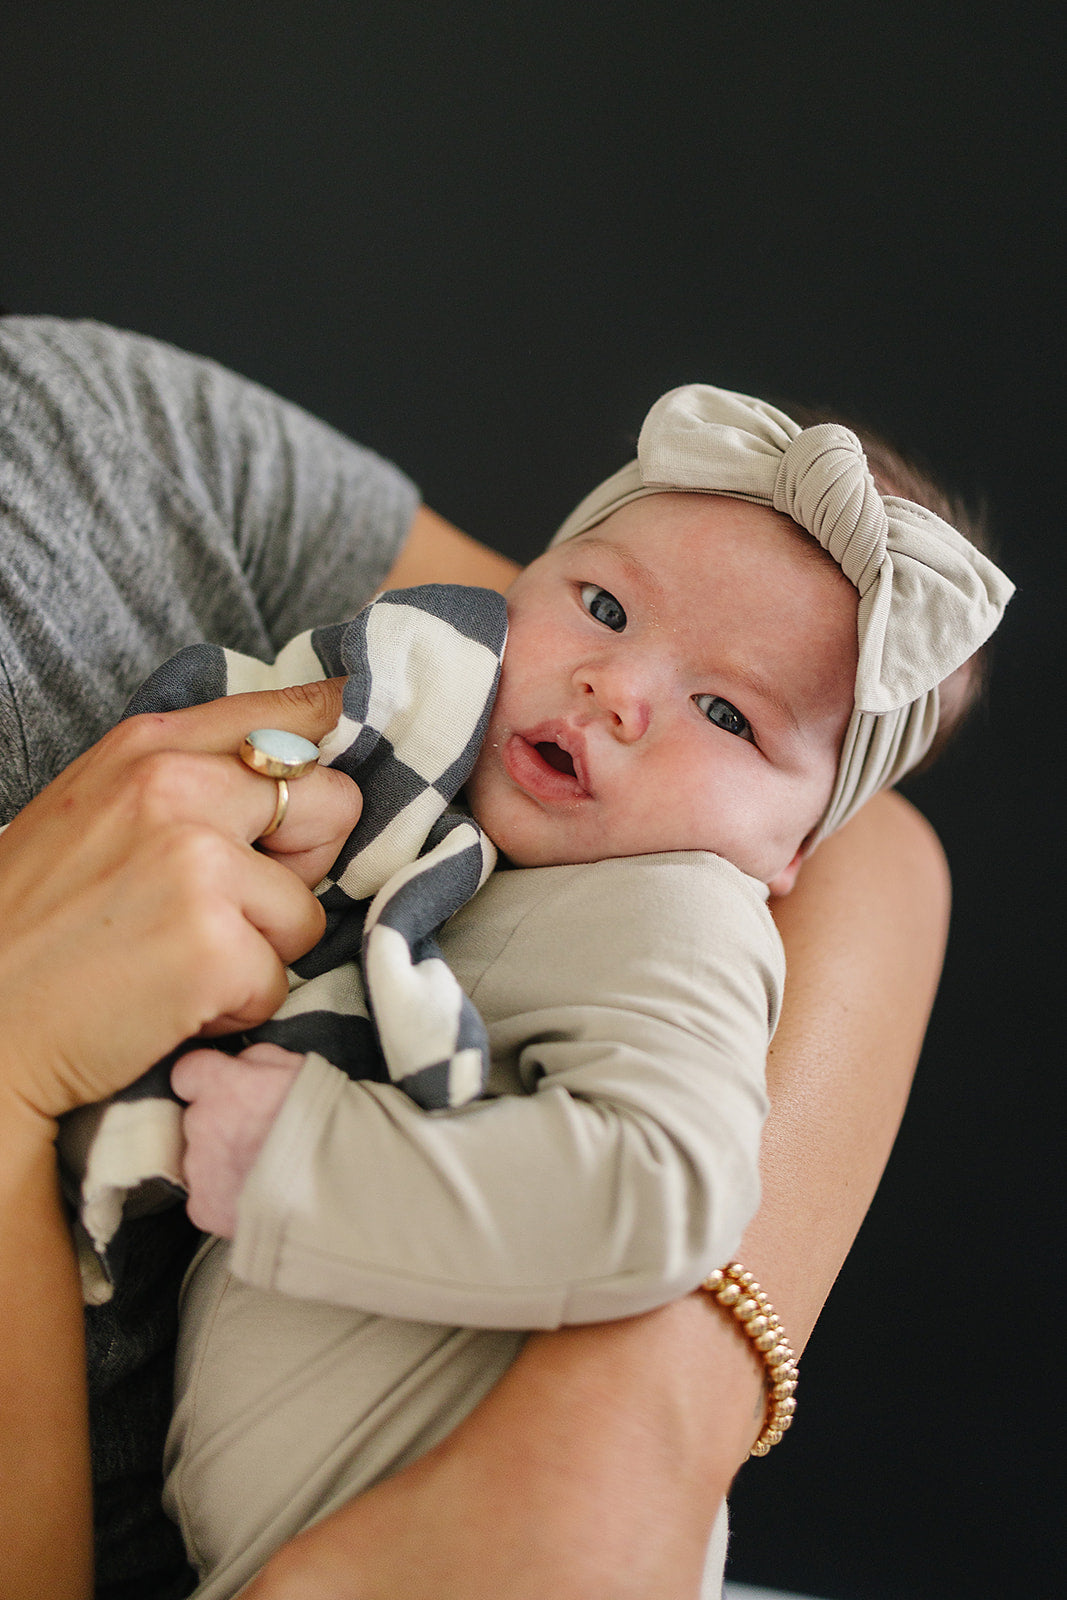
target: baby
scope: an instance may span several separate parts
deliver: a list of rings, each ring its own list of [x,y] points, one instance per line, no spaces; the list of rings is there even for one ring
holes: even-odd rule
[[[486,736],[465,791],[471,811],[505,860],[441,932],[442,953],[486,1025],[492,1061],[487,1095],[460,1109],[428,1115],[392,1084],[350,1080],[314,1053],[302,1058],[262,1044],[237,1060],[198,1050],[175,1068],[174,1085],[187,1100],[189,1213],[214,1233],[193,1263],[183,1304],[176,1407],[167,1450],[167,1499],[208,1597],[232,1595],[289,1536],[428,1449],[476,1405],[516,1355],[525,1329],[632,1315],[689,1291],[732,1254],[757,1203],[764,1063],[785,976],[765,897],[790,889],[805,855],[874,793],[917,765],[938,733],[940,685],[958,672],[994,629],[1012,588],[988,559],[933,513],[877,489],[855,435],[833,423],[804,428],[765,403],[696,384],[667,394],[647,416],[635,460],[586,499],[508,593],[509,638]]]

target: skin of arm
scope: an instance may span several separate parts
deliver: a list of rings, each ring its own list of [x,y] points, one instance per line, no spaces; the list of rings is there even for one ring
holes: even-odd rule
[[[465,584],[495,589],[503,593],[520,570],[517,563],[472,539],[427,507],[421,506],[414,517],[407,540],[382,587],[387,590],[438,582]]]
[[[337,720],[340,686],[325,683],[304,694],[257,695],[123,725],[68,768],[15,819],[0,839],[0,1007],[5,1023],[0,1049],[0,1295],[17,1313],[0,1318],[0,1588],[5,1600],[84,1600],[92,1593],[90,1493],[81,1297],[68,1226],[59,1197],[53,1140],[60,1113],[114,1091],[191,1033],[269,1016],[287,989],[284,965],[319,937],[323,915],[310,890],[359,816],[356,786],[322,770],[295,785],[290,814],[271,842],[277,859],[251,847],[274,811],[275,786],[247,771],[233,754],[247,727],[274,723],[318,739]]]
[[[0,1591],[12,1599],[85,1600],[92,1594],[92,1539],[88,1426],[81,1292],[59,1194],[53,1144],[54,1126],[16,1097],[5,1097],[0,1113],[0,1294],[4,1307],[18,1308],[18,1315],[5,1315],[0,1356],[0,1480],[5,1485],[0,1520]]]
[[[708,1296],[696,1295],[638,1318],[532,1335],[515,1364],[480,1406],[436,1449],[288,1544],[245,1592],[247,1600],[541,1600],[696,1600],[710,1525],[763,1420],[762,1370],[745,1340]],[[783,1014],[767,1064],[771,1107],[762,1153],[763,1201],[737,1254],[770,1293],[797,1352],[803,1348],[877,1187],[903,1112],[941,970],[949,916],[949,877],[937,838],[921,816],[899,796],[883,793],[806,862],[793,893],[773,906],[786,949],[788,976]],[[414,559],[420,532],[433,550],[436,517],[415,526],[404,583],[435,581],[452,573]],[[498,565],[478,572],[476,548],[456,533],[469,566],[466,581],[506,582]]]

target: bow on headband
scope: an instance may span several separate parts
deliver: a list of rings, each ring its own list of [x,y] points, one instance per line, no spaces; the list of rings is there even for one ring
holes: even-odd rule
[[[694,491],[744,499],[783,512],[816,538],[858,590],[858,661],[853,714],[843,743],[834,792],[810,847],[847,820],[876,790],[896,782],[928,751],[938,724],[938,685],[975,653],[994,630],[1014,589],[1003,573],[949,524],[913,502],[879,493],[858,438],[846,427],[826,423],[803,429],[784,413],[760,400],[707,385],[688,385],[667,393],[652,407],[641,430],[637,458],[584,499],[556,534],[553,544],[578,535],[633,499],[661,492]]]

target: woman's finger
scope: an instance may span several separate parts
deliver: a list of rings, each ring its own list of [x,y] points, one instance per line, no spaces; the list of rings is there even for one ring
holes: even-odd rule
[[[12,1082],[29,1105],[48,1117],[108,1095],[185,1039],[203,1032],[235,1032],[264,1021],[282,1002],[289,990],[284,965],[311,947],[322,931],[323,909],[293,873],[224,833],[194,824],[180,824],[155,832],[115,866],[88,876],[58,903],[20,908],[7,922],[1,921],[0,1012],[5,1022],[5,1053]]]
[[[283,962],[288,965],[308,951],[321,936],[325,926],[325,916],[320,903],[288,868],[265,854],[250,851],[234,864],[235,878],[230,892],[245,919],[261,934]]]
[[[141,727],[151,748],[163,740],[169,748],[225,753],[238,750],[245,734],[255,728],[274,727],[299,734],[317,744],[336,724],[343,711],[342,694],[345,678],[333,678],[283,689],[237,694],[196,706],[162,713],[146,713],[128,719],[123,728]]]
[[[299,779],[287,779],[288,799],[283,822],[265,837],[263,828],[253,837],[258,849],[283,864],[309,887],[314,887],[326,876],[359,818],[362,810],[362,795],[355,782],[336,769],[319,767]],[[258,781],[267,789],[271,814],[265,826],[270,827],[278,801],[278,782],[260,777]]]
[[[275,818],[279,799],[278,781],[251,771],[238,755],[244,737],[252,727],[277,726],[317,741],[333,728],[340,714],[343,679],[332,679],[284,690],[244,694],[181,711],[131,718],[107,737],[119,748],[119,762],[140,774],[150,803],[158,816],[189,817],[208,815],[220,826],[282,860],[310,887],[322,880],[359,817],[362,801],[355,783],[332,768],[317,768],[297,779],[286,779],[288,793],[283,820],[263,839]],[[211,754],[224,763],[210,784],[201,761]],[[205,801],[210,795],[211,809],[205,814]]]
[[[77,871],[111,855],[128,853],[136,838],[182,823],[204,824],[248,845],[260,840],[275,816],[279,794],[277,781],[250,770],[235,751],[219,755],[175,745],[167,738],[168,723],[159,730],[132,729],[124,723],[58,778],[13,826],[16,835],[28,829],[31,820],[53,835],[57,852],[77,844]],[[288,804],[283,822],[263,843],[264,852],[282,861],[310,888],[325,876],[360,815],[362,800],[357,784],[336,769],[317,766],[299,778],[287,780]]]
[[[142,826],[155,827],[184,822],[203,822],[245,843],[260,842],[263,851],[282,861],[311,888],[324,877],[359,817],[363,802],[357,785],[338,769],[316,766],[298,778],[287,779],[287,801],[283,821],[264,838],[275,817],[279,798],[278,781],[250,770],[236,753],[221,754],[167,747],[147,752],[128,764],[121,777],[123,803]]]

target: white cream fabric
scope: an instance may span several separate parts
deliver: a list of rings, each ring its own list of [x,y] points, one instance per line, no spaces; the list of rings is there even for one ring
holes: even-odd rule
[[[833,794],[809,848],[840,826],[877,790],[895,783],[918,763],[933,741],[939,718],[938,686],[980,648],[996,627],[1014,587],[1001,571],[948,523],[912,501],[879,493],[858,437],[843,425],[825,423],[804,429],[781,411],[759,399],[695,383],[668,392],[652,407],[641,430],[637,458],[587,496],[558,530],[553,544],[579,535],[634,499],[661,492],[699,492],[749,500],[787,515],[819,541],[858,590],[858,655],[854,710],[844,740]]]

